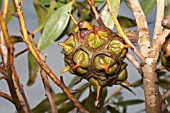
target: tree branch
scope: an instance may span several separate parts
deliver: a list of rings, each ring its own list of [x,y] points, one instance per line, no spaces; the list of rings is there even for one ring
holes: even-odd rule
[[[0,97],[2,97],[7,100],[13,103],[14,105],[15,103],[13,101],[12,97],[5,93],[0,91]]]
[[[143,74],[142,69],[138,61],[129,53],[128,54],[127,52],[126,57],[135,67],[141,75],[143,78]]]
[[[52,93],[49,81],[48,82],[48,78],[45,72],[43,72],[45,71],[41,69],[41,73],[40,71],[41,75],[41,77],[44,85],[45,91],[45,93],[47,97],[49,104],[51,108],[51,113],[58,113],[58,111],[56,107],[55,102],[52,96]],[[45,62],[45,56],[46,58],[45,54],[43,57],[43,61]]]
[[[154,31],[153,37],[154,41],[157,37],[158,39],[158,37],[161,33],[163,29],[162,25],[161,25],[164,14],[164,10],[161,9],[163,8],[165,4],[165,0],[157,0],[157,8],[156,19]]]
[[[146,58],[142,61],[143,80],[145,95],[145,99],[146,113],[159,113],[161,112],[161,108],[162,102],[160,96],[159,88],[158,83],[158,79],[155,72],[158,56],[159,51],[155,50],[154,48],[150,48],[150,39],[149,35],[148,28],[145,16],[142,10],[138,0],[129,0],[135,17],[136,19],[138,29],[139,33],[139,37],[138,44],[139,45],[141,54]],[[154,46],[156,46],[155,44]],[[155,53],[157,54],[154,54]]]
[[[75,98],[66,86],[60,82],[60,81],[55,75],[49,68],[46,64],[41,58],[41,54],[40,53],[32,43],[29,38],[26,27],[23,15],[22,7],[21,6],[21,2],[18,0],[14,0],[17,11],[18,16],[21,30],[22,36],[23,34],[23,39],[27,45],[32,54],[41,67],[46,73],[54,82],[55,83],[59,86],[68,97],[74,104],[77,108],[78,107],[81,113],[88,113],[82,106]]]
[[[148,29],[147,22],[144,14],[142,10],[138,0],[129,0],[129,1],[131,5],[132,10],[136,19],[137,27],[138,27],[139,35],[138,46],[139,44],[141,54],[145,57],[147,57],[147,54],[149,50],[148,48],[150,47],[150,41]]]

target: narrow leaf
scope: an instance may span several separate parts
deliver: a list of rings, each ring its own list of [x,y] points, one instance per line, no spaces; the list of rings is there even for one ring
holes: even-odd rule
[[[107,5],[105,5],[104,9],[101,14],[101,17],[104,23],[108,28],[113,29],[114,27],[114,23],[111,16],[110,15],[109,11],[108,13],[108,9]],[[111,5],[112,9],[117,17],[118,13],[120,5],[120,0],[110,0]]]
[[[8,22],[12,19],[13,15],[11,15],[16,13],[16,8],[14,2],[15,1],[11,1],[8,7],[8,9],[7,22]]]
[[[156,5],[156,0],[142,0],[140,3],[140,4],[145,15],[146,16],[148,16],[153,9]],[[129,1],[130,0],[124,0],[127,6],[131,9],[131,7]]]
[[[69,89],[73,87],[80,79],[80,77],[76,76],[72,79],[72,80],[68,86]]]
[[[117,18],[122,28],[127,28],[136,26],[136,21],[127,17],[122,16],[118,16]]]
[[[150,1],[146,0],[142,0],[141,4],[140,2],[143,12],[144,11],[145,16],[148,16],[153,9],[156,5],[156,0],[148,0]]]
[[[21,36],[10,36],[12,42],[15,43],[23,42],[23,40]]]
[[[53,13],[49,19],[45,27],[41,37],[40,38],[39,44],[38,45],[38,49],[42,50],[44,49],[53,43],[62,33],[66,27],[69,21],[70,15],[69,17],[68,12],[71,12],[73,2],[71,2],[63,6]]]
[[[136,100],[130,100],[119,102],[114,102],[113,104],[119,105],[123,107],[130,106],[128,105],[133,105],[140,104],[144,102],[143,100],[138,99]]]
[[[40,70],[40,66],[39,65],[33,56],[31,52],[28,52],[28,61],[29,75],[29,79],[27,85],[30,86],[33,84],[34,84],[35,81],[38,76],[38,74]]]
[[[75,107],[73,103],[71,102],[66,102],[68,103],[63,103],[61,104],[57,107],[58,111],[58,113],[67,113],[74,109]]]
[[[95,105],[95,101],[96,99],[93,92],[92,92],[90,88],[89,95],[86,99],[84,104],[84,108],[91,113],[96,113],[97,111],[97,109]]]
[[[109,105],[106,107],[111,113],[120,113],[116,108]]]
[[[39,0],[39,2],[43,5],[49,5],[51,1],[52,0]]]
[[[120,85],[129,91],[133,94],[136,95],[134,91],[131,90],[128,86],[122,85]]]
[[[39,103],[36,107],[32,109],[33,113],[43,113],[50,110],[50,108],[49,103],[47,98],[45,99]],[[54,101],[55,101],[56,105],[58,105],[66,101],[67,99],[68,101],[68,97],[63,93],[57,93],[59,94],[55,94],[53,97]]]

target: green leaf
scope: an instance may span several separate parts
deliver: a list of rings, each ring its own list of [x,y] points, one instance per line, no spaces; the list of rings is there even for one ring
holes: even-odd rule
[[[109,105],[105,107],[112,113],[120,113],[116,108]]]
[[[8,12],[9,14],[7,16],[7,24],[13,17],[13,15],[11,15],[16,13],[16,8],[14,2],[15,1],[11,1],[8,7]]]
[[[42,6],[38,0],[34,0],[33,5],[34,3],[34,8],[35,8],[38,19],[38,27],[33,31],[33,35],[34,34],[39,31],[43,29],[45,27],[47,20],[48,22],[49,15],[47,9],[43,6]]]
[[[162,78],[164,79],[159,79],[159,83],[160,87],[164,88],[162,89],[168,89],[166,90],[170,89],[170,87],[169,80],[166,78]]]
[[[79,18],[82,20],[84,20],[90,22],[92,19],[92,15],[90,13],[90,7],[86,1],[82,1],[84,2],[77,2],[78,14]]]
[[[27,83],[28,86],[32,86],[30,85],[34,84],[35,81],[38,76],[38,74],[40,70],[40,66],[39,65],[33,56],[31,52],[28,52],[28,61],[29,75],[29,79]]]
[[[72,80],[68,86],[69,90],[70,89],[80,80],[80,77],[76,76],[72,79]]]
[[[15,43],[23,42],[23,40],[21,36],[10,36],[12,42]]]
[[[137,81],[133,83],[133,87],[136,87],[142,85],[143,81],[143,79],[139,79],[141,80],[137,80]]]
[[[39,0],[39,2],[43,5],[49,5],[52,0]]]
[[[130,105],[134,105],[143,103],[145,101],[138,99],[134,100],[130,100],[119,102],[114,102],[112,103],[123,107],[125,107]]]
[[[148,16],[153,9],[156,5],[156,0],[142,0],[140,3],[140,4],[145,15],[146,16]],[[131,9],[131,7],[129,1],[130,0],[124,0],[127,6]]]
[[[37,106],[32,109],[33,113],[43,113],[50,110],[50,108],[49,103],[47,98],[45,99],[38,104]],[[54,100],[56,105],[59,105],[69,99],[68,98],[64,93],[58,93],[59,94],[55,94],[53,97]]]
[[[58,113],[67,113],[74,109],[75,107],[73,103],[71,102],[66,102],[68,103],[63,103],[58,106],[57,105]]]
[[[156,0],[148,0],[150,1],[146,0],[142,0],[141,4],[140,2],[143,12],[144,11],[145,16],[148,16],[153,9],[156,5]]]
[[[136,21],[127,17],[122,16],[118,16],[117,18],[122,28],[127,28],[136,26]]]
[[[136,95],[134,91],[132,91],[129,87],[122,84],[121,86],[128,90],[129,91],[133,94]]]
[[[46,48],[54,42],[62,33],[66,27],[69,21],[70,15],[69,17],[68,12],[71,12],[73,2],[71,2],[63,6],[53,13],[49,19],[44,29],[38,45],[38,49],[42,50]]]
[[[101,17],[103,21],[106,26],[107,27],[111,29],[115,28],[114,27],[114,23],[110,14],[108,11],[107,5],[105,5],[104,9],[101,14]],[[118,13],[120,5],[120,0],[110,0],[111,5],[112,9],[117,17]]]
[[[90,89],[89,94],[89,95],[86,99],[84,104],[84,108],[91,113],[97,113],[97,109],[95,105],[95,101],[96,99],[94,94],[91,90],[91,88],[88,89]]]

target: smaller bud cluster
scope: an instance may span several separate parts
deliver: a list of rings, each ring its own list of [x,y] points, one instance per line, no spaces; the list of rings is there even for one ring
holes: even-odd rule
[[[167,38],[166,36],[165,42],[162,47],[161,61],[161,65],[162,64],[159,68],[158,70],[160,70],[167,69],[165,70],[170,71],[170,34]]]

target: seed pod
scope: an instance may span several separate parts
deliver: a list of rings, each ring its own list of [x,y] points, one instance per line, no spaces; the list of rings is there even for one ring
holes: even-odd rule
[[[66,71],[70,71],[69,72],[87,80],[92,84],[98,87],[98,94],[97,98],[99,97],[101,88],[107,86],[111,86],[114,84],[120,84],[124,82],[130,84],[126,81],[127,77],[127,64],[123,61],[128,51],[127,48],[131,47],[129,45],[125,45],[124,42],[121,37],[116,34],[113,34],[111,30],[108,28],[104,26],[92,26],[90,23],[82,21],[84,22],[79,22],[77,26],[80,28],[76,28],[75,32],[71,34],[70,35],[64,42],[58,44],[62,46],[63,46],[64,54],[64,59],[66,68],[59,73],[62,73]]]
[[[165,70],[170,71],[170,35],[167,36],[169,37],[166,37],[165,41],[162,47],[161,60],[161,64],[162,64],[157,70],[157,71],[167,69]]]
[[[162,26],[168,29],[170,29],[170,0],[165,0],[165,6],[164,13],[164,17],[162,21]]]

